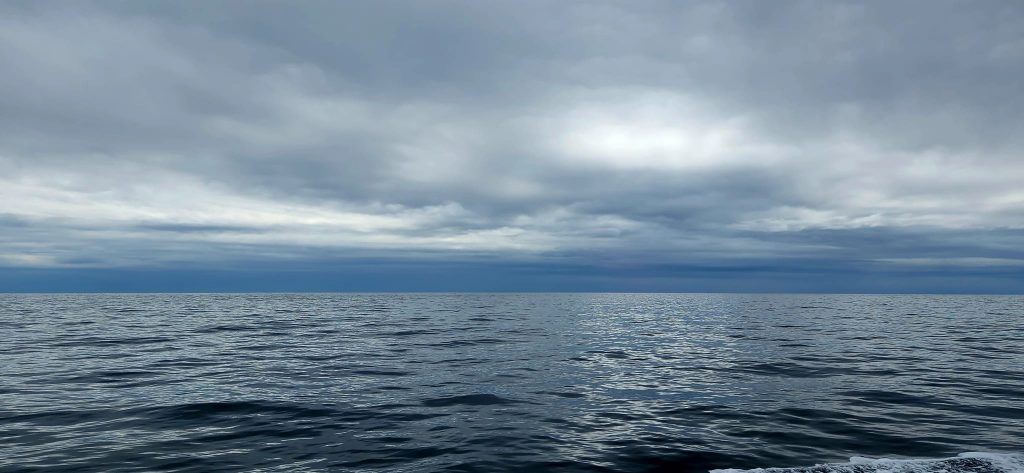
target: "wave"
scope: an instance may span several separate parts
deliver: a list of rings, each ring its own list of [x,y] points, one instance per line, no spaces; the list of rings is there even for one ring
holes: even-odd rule
[[[849,463],[841,464],[821,464],[809,467],[781,468],[729,469],[714,469],[710,473],[884,473],[1024,473],[1024,455],[976,452],[966,452],[950,458],[928,459],[876,459],[861,457],[852,457]]]

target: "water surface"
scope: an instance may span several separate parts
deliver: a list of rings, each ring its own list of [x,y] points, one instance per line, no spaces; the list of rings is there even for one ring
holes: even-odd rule
[[[970,451],[1010,454],[956,465],[921,461],[913,465],[957,471],[1011,471],[1024,442],[1024,298],[988,296],[557,294],[322,294],[158,295],[0,295],[0,471],[526,471],[706,471],[717,468],[792,467],[849,462],[851,457],[946,458]],[[842,471],[878,471],[881,467],[864,460]]]

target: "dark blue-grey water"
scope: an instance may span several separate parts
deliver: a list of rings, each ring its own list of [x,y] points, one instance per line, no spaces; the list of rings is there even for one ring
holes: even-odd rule
[[[1021,471],[1024,440],[1024,297],[966,296],[560,294],[444,295],[440,294],[160,295],[0,295],[0,471],[705,471],[718,468],[796,467],[836,461],[835,471]],[[874,462],[850,457],[945,458],[972,451],[996,453],[932,461]]]

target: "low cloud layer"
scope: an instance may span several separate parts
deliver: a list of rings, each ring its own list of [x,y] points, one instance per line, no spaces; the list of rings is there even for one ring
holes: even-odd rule
[[[475,268],[531,268],[532,274],[607,275],[600,289],[644,289],[637,279],[664,278],[652,288],[687,290],[708,271],[784,273],[812,279],[824,274],[985,276],[975,289],[1011,290],[1024,269],[1024,93],[1024,8],[1016,2],[528,2],[41,2],[0,5],[0,246],[0,266],[13,275],[31,271],[166,271],[278,267],[403,266],[392,277],[453,263]]]

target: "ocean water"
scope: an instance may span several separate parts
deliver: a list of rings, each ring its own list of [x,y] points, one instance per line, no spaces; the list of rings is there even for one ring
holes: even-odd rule
[[[0,295],[0,471],[391,471],[707,471],[717,469],[794,468],[774,471],[858,472],[1022,472],[1024,462],[1024,297],[924,296],[656,294],[157,294],[153,295]]]

